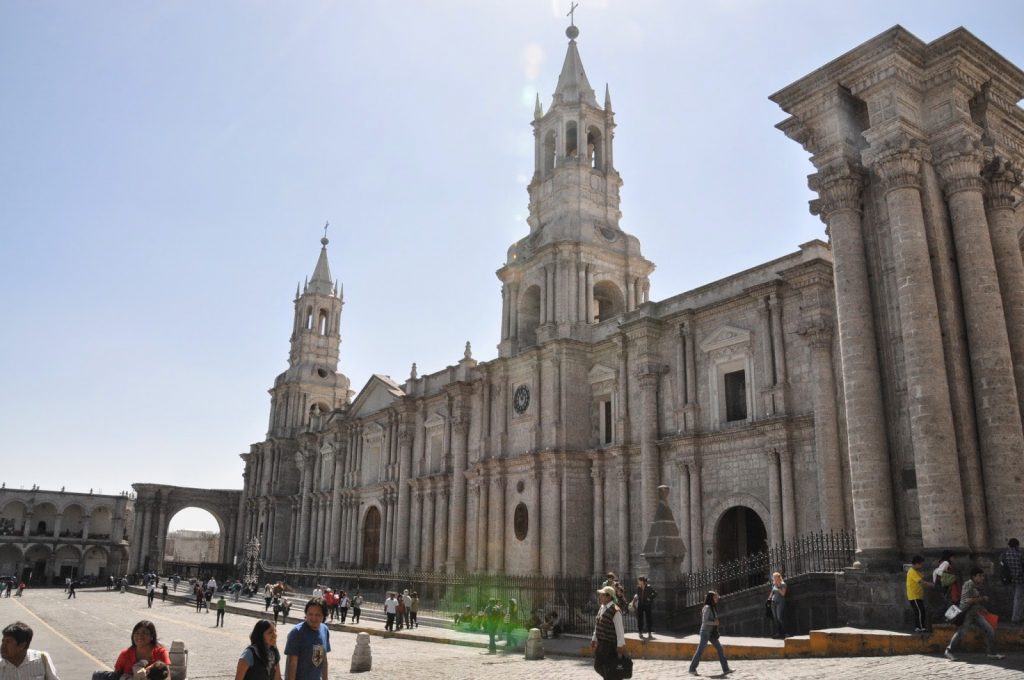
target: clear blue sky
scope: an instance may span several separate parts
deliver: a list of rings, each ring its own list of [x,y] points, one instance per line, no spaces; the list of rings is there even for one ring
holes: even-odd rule
[[[359,390],[374,371],[404,380],[413,360],[427,373],[457,362],[468,339],[478,360],[493,358],[500,329],[500,288],[495,275],[509,244],[527,233],[525,184],[532,172],[531,112],[536,91],[547,108],[564,53],[567,3],[536,0],[377,2],[62,2],[7,0],[0,4],[0,436],[5,483],[117,493],[138,481],[239,488],[242,452],[265,435],[271,381],[286,365],[294,286],[313,270],[324,220],[331,220],[331,268],[346,286],[341,367]],[[794,250],[801,242],[824,237],[822,225],[807,212],[807,153],[772,127],[785,117],[768,95],[898,22],[926,41],[963,25],[1019,66],[1024,65],[1023,2],[829,2],[582,0],[576,14],[582,58],[595,90],[609,83],[617,119],[615,159],[623,178],[623,223],[656,266],[651,298],[662,299]]]

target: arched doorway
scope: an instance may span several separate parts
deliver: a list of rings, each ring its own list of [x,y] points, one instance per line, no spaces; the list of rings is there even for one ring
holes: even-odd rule
[[[372,569],[377,566],[379,553],[380,542],[381,515],[377,507],[370,507],[364,519],[363,534],[363,545],[361,567],[367,569]]]
[[[209,575],[220,575],[221,549],[223,534],[220,519],[207,510],[193,505],[178,510],[169,521],[161,558],[158,563],[160,571],[170,574],[177,574],[184,577],[205,577]]]
[[[745,506],[734,506],[725,512],[720,520],[716,533],[715,546],[716,564],[721,565],[767,551],[767,533],[763,522],[755,511]],[[742,577],[720,584],[720,592],[725,593],[757,586],[767,582],[768,575],[758,572],[750,573],[748,577]]]

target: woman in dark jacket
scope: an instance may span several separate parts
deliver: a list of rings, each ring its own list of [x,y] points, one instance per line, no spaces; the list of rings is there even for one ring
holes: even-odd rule
[[[250,645],[244,650],[237,663],[235,680],[281,680],[280,665],[280,654],[276,646],[276,626],[268,620],[264,619],[256,623],[250,635]]]
[[[700,630],[700,638],[698,646],[689,666],[689,674],[697,675],[697,668],[704,650],[710,641],[717,651],[722,670],[724,675],[732,673],[719,638],[719,626],[720,622],[717,612],[717,605],[720,598],[717,592],[709,591],[706,595],[705,604],[702,610],[702,618]]]

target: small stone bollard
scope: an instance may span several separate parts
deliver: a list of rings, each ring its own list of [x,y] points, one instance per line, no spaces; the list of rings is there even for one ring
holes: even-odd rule
[[[540,660],[544,659],[544,650],[540,628],[532,628],[529,631],[525,647],[525,660]]]
[[[187,658],[188,652],[183,641],[179,640],[173,640],[168,654],[170,659],[169,672],[170,680],[187,680]]]
[[[372,659],[370,645],[370,637],[368,633],[364,632],[360,632],[357,636],[356,644],[353,652],[350,670],[351,673],[371,671]]]

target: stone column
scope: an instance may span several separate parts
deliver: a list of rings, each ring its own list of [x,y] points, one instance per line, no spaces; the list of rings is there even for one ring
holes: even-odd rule
[[[812,210],[822,216],[831,240],[834,262],[833,270],[847,428],[847,446],[852,478],[854,522],[857,540],[858,559],[865,560],[878,556],[880,563],[899,550],[878,358],[876,350],[876,335],[861,218],[862,169],[849,162],[838,162],[821,170],[811,177],[811,188],[819,193],[820,199],[812,204]]]
[[[532,492],[531,497],[529,523],[527,539],[529,544],[530,564],[530,573],[537,575],[542,573],[541,563],[542,525],[542,472],[540,462],[535,459],[530,479]]]
[[[630,557],[631,553],[629,523],[629,472],[624,455],[618,459],[618,496],[617,500],[618,512],[618,561],[617,572],[630,572]]]
[[[703,524],[701,470],[699,462],[694,461],[687,464],[689,470],[690,492],[689,496],[690,504],[690,517],[689,532],[691,549],[690,554],[692,558],[691,571],[696,572],[702,570],[704,566]]]
[[[423,530],[421,544],[421,567],[423,571],[430,572],[434,570],[434,490],[428,487],[424,492]]]
[[[690,533],[690,489],[689,470],[686,464],[677,462],[678,478],[678,486],[680,494],[680,503],[679,524],[681,531],[681,537],[687,545],[687,553],[684,557],[683,564],[683,572],[692,572],[692,549]]]
[[[686,373],[686,410],[687,430],[692,430],[696,428],[696,383],[695,346],[693,322],[689,320],[684,322],[683,327],[685,347],[686,363],[685,369]]]
[[[453,436],[452,449],[453,469],[450,508],[450,529],[448,535],[448,558],[447,573],[463,573],[466,568],[466,515],[467,505],[466,492],[467,482],[466,477],[469,422],[465,414],[459,414],[453,423]]]
[[[548,461],[542,477],[542,486],[543,492],[538,506],[542,516],[548,521],[538,522],[541,562],[541,573],[547,576],[554,576],[561,573],[562,567],[561,522],[563,515],[561,507],[561,487],[562,481],[560,472],[555,461]]]
[[[382,514],[382,524],[380,532],[381,539],[378,548],[378,564],[388,564],[388,545],[390,532],[389,527],[391,519],[391,506],[390,501],[386,493],[381,500]]]
[[[510,289],[510,336],[513,340],[518,339],[518,286],[513,284]]]
[[[490,523],[490,511],[489,496],[490,480],[485,471],[481,470],[479,478],[477,512],[477,556],[476,573],[487,573],[488,567],[488,547],[490,535],[489,527]]]
[[[159,506],[158,521],[156,532],[157,542],[156,550],[155,569],[158,573],[162,573],[165,549],[165,545],[164,541],[166,528],[166,508],[162,501]]]
[[[434,533],[435,537],[434,546],[434,564],[437,571],[444,569],[447,557],[447,542],[445,538],[447,534],[449,494],[449,490],[445,488],[441,488],[437,490],[435,497],[435,522]]]
[[[508,340],[510,333],[510,321],[509,317],[510,313],[510,303],[509,288],[508,284],[503,284],[501,291],[502,299],[501,340]]]
[[[758,315],[761,328],[759,333],[762,350],[763,380],[760,384],[766,387],[762,390],[763,404],[757,405],[756,400],[752,400],[758,413],[755,414],[755,418],[765,415],[771,415],[775,414],[773,391],[766,388],[776,384],[772,346],[771,321],[766,298],[759,292],[755,297],[758,304]]]
[[[410,478],[412,471],[412,456],[413,434],[408,420],[414,416],[411,412],[407,412],[402,415],[399,433],[399,456],[397,500],[397,537],[393,567],[394,571],[404,571],[408,569],[410,561],[410,488]]]
[[[616,387],[617,404],[616,429],[615,444],[629,444],[629,409],[628,386],[628,372],[627,342],[625,333],[618,338],[618,349],[617,358],[619,363],[618,374],[618,379]]]
[[[828,531],[845,529],[844,499],[836,406],[836,390],[833,369],[833,358],[832,354],[833,332],[831,323],[821,320],[801,330],[808,342],[811,357],[812,391],[814,407],[814,439],[815,443],[819,516],[821,529]]]
[[[411,512],[411,523],[409,537],[409,570],[413,572],[419,571],[421,567],[420,552],[420,539],[422,536],[422,515],[423,511],[422,494],[417,488],[411,488],[410,492]]]
[[[660,466],[657,445],[658,430],[657,393],[659,374],[646,366],[644,371],[637,375],[641,391],[641,417],[640,440],[641,496],[640,508],[641,514],[641,535],[648,530],[657,506],[657,489],[660,484]]]
[[[593,323],[594,315],[593,278],[594,273],[592,265],[588,265],[586,269],[586,302],[585,306],[586,316],[586,323]]]
[[[333,460],[334,464],[334,470],[332,484],[331,521],[328,529],[329,535],[329,566],[335,569],[339,568],[341,559],[339,533],[341,529],[342,495],[343,456],[339,452],[335,452]]]
[[[295,462],[300,472],[300,484],[301,506],[299,524],[299,541],[297,556],[300,564],[306,564],[309,559],[309,533],[311,517],[311,476],[306,464],[305,457],[300,453],[295,453]]]
[[[782,312],[782,305],[776,292],[769,293],[768,300],[771,321],[773,354],[775,365],[775,388],[783,388],[788,382],[788,377],[786,364]],[[775,389],[775,413],[786,413],[787,409],[785,389]]]
[[[780,469],[781,490],[783,517],[783,537],[785,541],[793,541],[797,535],[795,486],[793,479],[793,453],[787,449],[778,450]]]
[[[988,511],[990,537],[995,540],[1004,535],[1015,535],[1024,525],[1024,499],[1020,479],[1024,456],[1024,432],[1022,428],[1020,404],[1014,378],[1015,371],[1007,329],[1007,318],[1015,320],[1024,313],[1018,303],[1007,317],[1000,292],[1001,284],[984,206],[981,151],[968,142],[941,151],[937,166],[948,202],[956,249],[975,403],[982,414],[977,421]],[[1017,256],[1015,265],[1005,265],[1008,287],[1021,283],[1019,276],[1024,265]],[[963,511],[959,504],[950,504],[946,501],[964,525]],[[963,541],[940,544],[955,547],[967,546],[965,529]],[[1010,236],[997,230],[1002,248]],[[926,512],[922,505],[921,512],[923,526]],[[1005,255],[999,259],[1010,261]]]
[[[143,507],[142,530],[141,539],[139,547],[139,558],[136,565],[138,571],[143,571],[145,568],[145,559],[150,549],[152,511],[148,505]]]
[[[604,475],[598,458],[593,458],[591,468],[591,475],[593,483],[592,497],[593,501],[593,572],[596,577],[604,572],[604,515],[605,501],[603,490]]]
[[[493,553],[490,562],[492,573],[505,573],[505,529],[507,524],[506,513],[506,481],[504,472],[499,467],[494,473],[492,479],[493,488],[491,496],[493,519],[492,529],[493,543]]]
[[[770,541],[772,547],[779,545],[783,539],[783,515],[780,485],[780,474],[778,453],[773,449],[769,449],[766,453],[769,496],[770,528]]]

